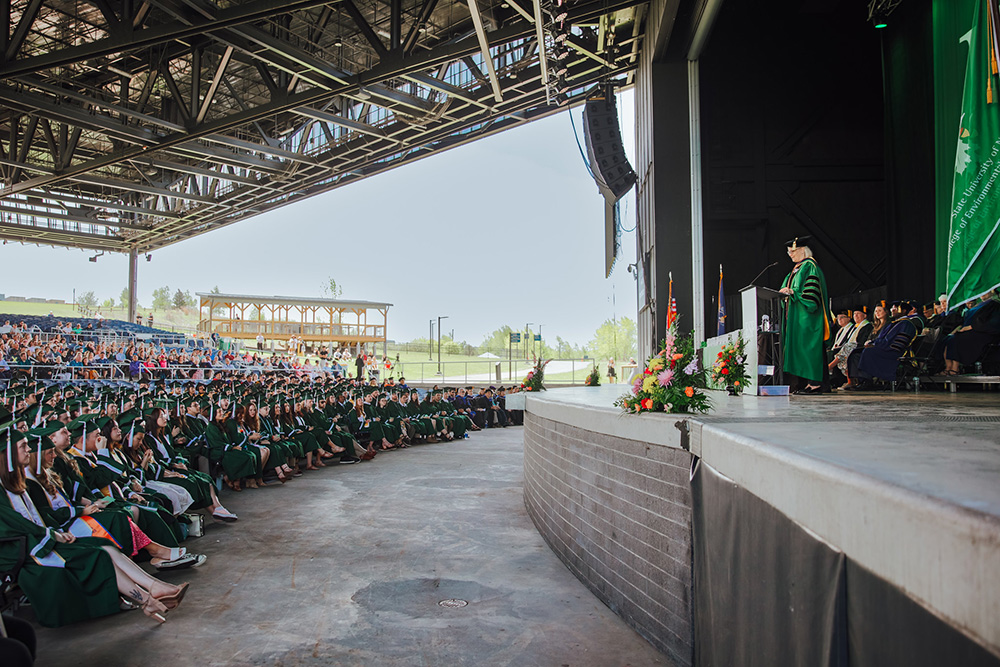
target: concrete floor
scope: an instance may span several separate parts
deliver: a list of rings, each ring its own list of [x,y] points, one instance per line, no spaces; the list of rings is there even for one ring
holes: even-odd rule
[[[547,548],[525,512],[522,494],[522,429],[510,428],[473,434],[470,440],[385,453],[368,464],[327,468],[274,488],[225,494],[222,501],[242,518],[235,525],[208,523],[205,537],[187,540],[186,547],[210,555],[204,567],[163,577],[174,582],[189,580],[193,586],[184,603],[161,627],[136,611],[58,629],[39,628],[38,664],[46,667],[142,665],[363,665],[367,666],[472,665],[587,667],[666,665],[671,664],[590,593]],[[444,608],[437,603],[448,598],[469,601],[464,608]],[[30,607],[18,613],[31,619]]]

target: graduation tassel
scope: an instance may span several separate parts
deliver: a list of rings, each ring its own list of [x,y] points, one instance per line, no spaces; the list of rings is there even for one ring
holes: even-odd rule
[[[12,437],[12,432],[10,427],[8,427],[7,432],[7,438],[8,442],[7,447],[7,466],[8,472],[13,472],[12,451],[13,446]]]
[[[40,476],[42,468],[42,436],[38,436],[38,446],[36,470],[36,475]]]

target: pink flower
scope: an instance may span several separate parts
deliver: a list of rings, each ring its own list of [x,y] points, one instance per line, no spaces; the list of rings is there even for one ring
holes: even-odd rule
[[[674,374],[672,370],[668,369],[663,371],[657,375],[657,379],[660,386],[665,387],[669,386],[673,378]]]
[[[633,395],[638,395],[641,390],[643,380],[643,376],[637,376],[633,381],[633,385],[632,389]]]

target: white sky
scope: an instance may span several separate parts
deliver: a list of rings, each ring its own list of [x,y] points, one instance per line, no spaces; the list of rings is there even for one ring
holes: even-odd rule
[[[222,292],[270,295],[318,296],[329,275],[345,288],[342,298],[390,302],[388,336],[400,342],[428,334],[428,319],[448,315],[441,329],[473,344],[504,323],[523,328],[526,322],[540,323],[547,342],[559,335],[573,343],[587,343],[597,326],[614,314],[636,318],[635,281],[625,268],[635,257],[635,231],[622,234],[622,253],[610,279],[604,279],[603,201],[579,154],[568,114],[563,112],[309,199],[154,252],[152,262],[139,261],[139,303],[149,306],[154,289],[164,285],[196,293],[218,285]],[[96,264],[88,261],[92,251],[10,244],[0,246],[0,294],[72,300],[73,292],[95,291],[99,301],[118,296],[127,281],[127,255],[103,255]],[[618,99],[623,138],[634,167],[634,122],[632,94],[629,90]],[[634,193],[621,200],[624,230],[635,229]],[[582,145],[582,107],[572,111]]]

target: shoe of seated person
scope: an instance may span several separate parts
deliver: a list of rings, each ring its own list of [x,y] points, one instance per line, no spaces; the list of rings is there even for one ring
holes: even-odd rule
[[[362,459],[352,456],[348,456],[342,455],[338,463],[342,465],[358,463]]]

